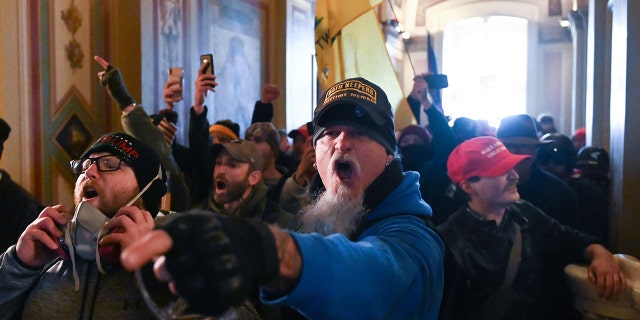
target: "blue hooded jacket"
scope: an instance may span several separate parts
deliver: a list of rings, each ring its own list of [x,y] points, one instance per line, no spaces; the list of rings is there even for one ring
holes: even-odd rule
[[[418,181],[418,173],[406,171],[403,181],[374,209],[369,213],[365,221],[376,221],[359,236],[356,241],[351,241],[341,233],[324,237],[318,233],[306,234],[292,233],[302,255],[302,270],[298,283],[288,295],[274,299],[263,294],[262,299],[268,303],[289,305],[311,319],[437,319],[444,285],[444,271],[443,266],[444,244],[435,232],[426,226],[421,216],[428,217],[432,214],[431,209],[421,198]]]

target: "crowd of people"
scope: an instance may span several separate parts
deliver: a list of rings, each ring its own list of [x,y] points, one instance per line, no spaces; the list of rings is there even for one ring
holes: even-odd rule
[[[494,131],[485,122],[461,117],[451,124],[430,98],[430,89],[422,74],[416,77],[408,100],[411,110],[429,123],[396,130],[391,105],[383,89],[364,78],[351,78],[336,83],[321,95],[312,120],[287,133],[273,126],[273,102],[281,95],[278,86],[266,84],[255,104],[250,126],[244,130],[231,119],[220,119],[210,125],[204,98],[218,86],[216,74],[207,73],[207,62],[198,71],[189,119],[188,147],[175,140],[177,115],[173,109],[184,94],[177,80],[169,78],[163,92],[166,108],[151,116],[129,93],[118,69],[99,56],[94,59],[104,68],[97,76],[121,111],[123,132],[110,132],[100,137],[69,167],[76,176],[73,209],[60,205],[42,206],[0,169],[0,211],[12,213],[10,223],[0,226],[0,319],[26,318],[137,319],[199,316],[242,319],[580,319],[563,279],[563,267],[571,263],[589,264],[589,278],[603,299],[614,299],[628,283],[608,248],[608,153],[602,148],[581,145],[578,133],[573,138],[559,133],[548,113],[535,118],[525,114],[506,117]],[[0,118],[0,153],[11,127]]]

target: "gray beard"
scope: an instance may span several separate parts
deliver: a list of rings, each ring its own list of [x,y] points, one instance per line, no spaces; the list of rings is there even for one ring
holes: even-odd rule
[[[332,234],[339,233],[349,237],[356,229],[362,218],[366,215],[366,211],[363,206],[364,194],[354,197],[350,196],[348,188],[340,188],[337,195],[324,191],[316,201],[302,209],[302,224],[301,231],[307,233],[316,232],[326,236]]]

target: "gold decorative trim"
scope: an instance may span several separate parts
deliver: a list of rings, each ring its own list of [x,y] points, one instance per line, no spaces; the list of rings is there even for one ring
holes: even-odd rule
[[[73,0],[69,7],[65,11],[61,11],[61,18],[65,25],[67,29],[72,34],[72,38],[67,45],[65,45],[66,58],[70,63],[70,65],[73,70],[82,68],[82,61],[84,54],[79,42],[75,38],[75,34],[82,24],[82,20],[81,15],[77,7],[75,5]]]

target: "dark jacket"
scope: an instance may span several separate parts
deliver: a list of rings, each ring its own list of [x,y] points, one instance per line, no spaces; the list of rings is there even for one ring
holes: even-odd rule
[[[215,203],[210,195],[209,199],[205,208],[216,213],[238,218],[255,218],[268,223],[278,223],[281,227],[295,229],[297,226],[294,217],[291,213],[282,210],[278,204],[267,197],[268,189],[262,181],[255,185],[250,193],[234,211],[229,212],[222,206]]]
[[[124,131],[137,139],[152,149],[157,155],[168,174],[168,190],[171,194],[171,210],[176,211],[183,211],[190,208],[190,193],[185,181],[183,174],[173,156],[170,146],[166,144],[161,131],[155,126],[146,112],[141,106],[137,106],[130,112],[121,116],[121,123]]]
[[[521,260],[512,286],[513,298],[502,319],[570,319],[574,314],[570,293],[564,282],[563,267],[570,263],[586,263],[583,252],[591,244],[600,242],[597,238],[581,233],[550,218],[530,203],[523,201],[509,206],[500,225],[496,225],[495,221],[485,221],[465,206],[456,212],[444,223],[437,228],[453,255],[460,273],[461,278],[455,292],[454,319],[475,319],[488,297],[503,283],[515,232],[513,221],[520,226],[522,237],[522,249]]]
[[[9,174],[5,171],[0,169],[0,216],[2,219],[0,226],[0,252],[4,252],[7,248],[16,243],[18,239],[27,226],[36,219],[41,211],[45,207],[23,188],[12,180]]]
[[[532,163],[531,174],[529,181],[521,181],[517,186],[521,199],[528,201],[537,207],[543,212],[562,224],[575,228],[579,228],[580,220],[577,208],[577,199],[575,194],[565,182],[541,169],[537,164]]]
[[[433,215],[432,219],[435,224],[439,224],[446,220],[449,215],[457,209],[458,203],[454,202],[452,193],[453,186],[447,172],[447,161],[450,154],[456,146],[456,139],[443,114],[434,107],[430,107],[426,112],[429,122],[429,129],[432,134],[433,156],[432,160],[428,161],[417,170],[420,175],[420,189],[423,199],[433,208]],[[416,110],[420,111],[420,102],[410,97],[407,98],[412,110]]]
[[[213,157],[209,151],[212,144],[211,138],[209,134],[209,122],[207,118],[208,109],[205,105],[204,110],[201,114],[197,115],[192,107],[190,110],[189,125],[189,147],[181,145],[174,141],[172,145],[172,153],[178,165],[184,174],[186,183],[191,194],[191,206],[201,203],[206,201],[210,193],[210,187],[212,183],[212,175],[214,163]]]

